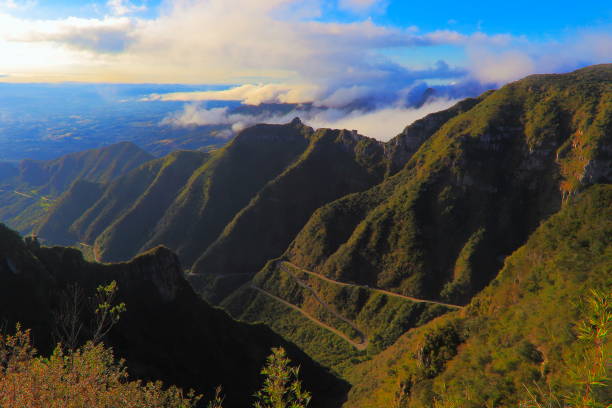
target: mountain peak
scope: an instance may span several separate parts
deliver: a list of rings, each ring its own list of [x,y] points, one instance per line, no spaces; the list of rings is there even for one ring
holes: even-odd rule
[[[163,246],[158,246],[150,250],[137,256],[129,263],[129,273],[123,278],[135,282],[150,281],[156,288],[162,300],[166,302],[174,300],[179,290],[187,285],[183,275],[183,271],[177,255],[169,249]]]
[[[291,122],[284,124],[259,124],[246,128],[235,137],[232,144],[240,144],[246,143],[250,144],[255,143],[259,144],[263,141],[272,142],[277,142],[281,141],[288,142],[306,142],[308,135],[314,133],[314,130],[302,124],[301,120],[296,117]]]

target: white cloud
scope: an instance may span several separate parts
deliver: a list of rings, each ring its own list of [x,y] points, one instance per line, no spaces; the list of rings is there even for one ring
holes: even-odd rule
[[[510,39],[496,43],[470,43],[466,48],[469,59],[469,69],[473,77],[482,82],[487,82],[502,85],[510,81],[517,80],[529,74],[568,72],[590,64],[609,63],[612,52],[612,32],[609,28],[599,29],[582,30],[570,33],[560,40],[544,42],[531,42],[524,38]]]
[[[128,45],[131,39],[131,33],[135,25],[133,21],[124,17],[109,17],[102,19],[87,19],[71,17],[64,20],[54,21],[35,21],[21,27],[21,31],[7,33],[6,38],[19,42],[33,43],[52,42],[80,50],[87,50],[99,53],[114,53],[123,51]],[[13,26],[19,24],[19,21],[13,21]]]
[[[210,99],[239,100],[249,104],[310,102],[331,107],[339,107],[360,99],[385,99],[387,103],[394,102],[399,91],[423,80],[442,80],[458,82],[469,77],[482,82],[502,84],[530,73],[568,70],[581,65],[608,61],[612,54],[610,30],[570,33],[565,40],[555,43],[533,43],[523,38],[509,35],[489,35],[479,32],[468,34],[450,30],[420,32],[416,27],[402,28],[378,24],[364,16],[353,22],[324,22],[319,19],[328,1],[316,0],[165,0],[160,15],[152,19],[144,19],[128,14],[145,6],[142,0],[109,0],[107,4],[115,15],[96,19],[69,18],[53,20],[37,20],[14,17],[0,10],[0,55],[12,56],[0,60],[0,71],[11,76],[4,80],[75,80],[80,81],[233,84],[242,85],[229,91],[151,96],[151,99],[196,101]],[[430,67],[410,67],[393,59],[394,49],[405,53],[414,48],[448,46],[468,51],[466,67],[451,67],[442,62]],[[384,1],[362,0],[344,0],[333,3],[357,9],[384,5]],[[4,0],[5,4],[27,4],[16,0]]]
[[[316,102],[316,106],[323,106],[331,108],[338,108],[346,106],[360,99],[368,96],[373,90],[369,87],[356,85],[351,87],[344,87],[333,91],[330,95],[323,99]]]
[[[529,56],[522,52],[515,50],[500,52],[494,52],[482,49],[476,49],[470,52],[470,57],[473,62],[471,69],[472,75],[482,82],[488,83],[503,84],[513,80],[519,79],[535,71],[535,63]]]
[[[281,115],[264,112],[255,115],[251,114],[246,114],[230,113],[229,108],[224,107],[208,109],[204,108],[198,103],[191,103],[185,105],[182,111],[177,112],[166,117],[160,124],[176,127],[205,126],[208,125],[226,125],[230,126],[231,131],[228,129],[219,133],[220,137],[226,138],[231,136],[247,127],[259,123],[285,123],[292,119],[291,113],[286,115]]]
[[[316,128],[336,128],[358,130],[360,134],[386,141],[400,133],[406,126],[428,114],[446,109],[455,104],[458,100],[436,99],[418,108],[409,108],[391,107],[370,111],[361,110],[316,108],[310,109],[296,109],[284,114],[264,111],[256,114],[243,114],[231,113],[228,107],[207,109],[196,103],[186,104],[182,111],[174,113],[163,120],[162,124],[178,127],[213,125],[228,125],[234,133],[258,123],[270,123],[275,124],[286,123],[296,116],[301,118],[303,122]]]
[[[260,82],[295,82],[322,85],[344,81],[344,86],[358,85],[363,82],[402,81],[407,69],[382,55],[380,49],[422,47],[445,44],[460,45],[470,41],[470,36],[450,31],[441,31],[419,34],[414,27],[404,29],[376,24],[370,19],[349,23],[323,22],[311,19],[321,13],[321,2],[317,0],[180,0],[168,1],[157,19],[144,19],[125,15],[141,7],[124,0],[110,0],[108,4],[117,16],[98,19],[68,19],[40,21],[20,18],[14,25],[20,26],[16,32],[0,35],[0,42],[44,43],[47,48],[70,47],[75,50],[74,59],[81,63],[67,69],[66,76],[79,69],[77,75],[101,73],[94,66],[84,70],[83,64],[105,65],[104,77],[112,76],[119,82],[245,83]],[[90,51],[90,55],[78,54],[83,50]],[[122,19],[121,24],[109,24]],[[57,27],[50,31],[47,26]]]
[[[448,108],[455,104],[457,100],[437,99],[418,108],[397,108],[391,107],[368,112],[358,110],[350,112],[346,116],[339,115],[335,117],[324,111],[320,114],[305,121],[315,127],[324,127],[346,129],[356,129],[361,134],[378,139],[378,140],[387,141],[401,132],[406,126],[423,117],[431,113],[437,112]]]
[[[5,8],[3,9],[16,10],[26,10],[31,8],[37,5],[37,0],[21,0],[23,1],[15,0],[2,0],[0,3],[0,9]]]
[[[163,94],[153,94],[143,100],[148,101],[156,100],[167,101],[208,101],[212,100],[221,101],[240,101],[246,104],[253,105],[259,105],[265,103],[284,103],[295,104],[311,102],[316,99],[320,93],[319,87],[313,85],[267,84],[255,85],[251,84],[247,84],[226,90],[219,91],[179,92]]]
[[[130,0],[107,0],[107,7],[111,10],[112,14],[119,16],[145,11],[148,9],[145,4],[138,5],[133,4]]]

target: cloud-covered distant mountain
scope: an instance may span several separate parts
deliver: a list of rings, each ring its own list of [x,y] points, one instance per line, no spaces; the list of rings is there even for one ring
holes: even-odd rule
[[[314,127],[358,129],[360,133],[380,139],[387,140],[402,130],[405,125],[429,113],[449,107],[459,98],[480,94],[486,87],[480,84],[438,85],[431,87],[425,82],[417,82],[407,89],[400,90],[380,89],[374,94],[371,89],[356,87],[313,100],[304,99],[282,86],[241,86],[237,87],[213,85],[103,84],[24,84],[0,83],[0,162],[28,159],[48,160],[70,153],[104,146],[123,141],[131,141],[155,156],[161,156],[175,150],[193,150],[222,145],[240,130],[258,123],[285,123],[298,116],[306,123]]]

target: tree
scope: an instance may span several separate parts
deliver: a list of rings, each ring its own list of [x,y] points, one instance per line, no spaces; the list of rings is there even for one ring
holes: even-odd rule
[[[84,327],[82,316],[83,309],[86,303],[86,299],[82,289],[75,283],[68,285],[61,295],[59,308],[53,312],[55,323],[53,335],[56,342],[61,343],[64,348],[68,350],[73,350],[77,348],[79,344],[79,340],[82,334]]]
[[[112,281],[108,284],[98,286],[93,297],[88,300],[82,288],[75,283],[69,284],[60,297],[60,303],[58,309],[53,313],[55,322],[54,335],[56,341],[61,344],[64,350],[74,350],[80,345],[80,341],[85,337],[97,344],[101,342],[110,331],[118,322],[122,313],[126,311],[126,303],[116,303],[118,288],[116,281]]]
[[[219,386],[215,389],[215,395],[213,399],[208,403],[207,408],[223,408],[222,405],[223,405],[224,397],[222,394],[222,388],[223,387]]]
[[[126,307],[125,303],[114,304],[118,289],[116,281],[112,281],[107,285],[98,286],[94,299],[95,313],[92,335],[92,339],[93,343],[99,343],[118,322],[122,313],[126,311]]]
[[[256,399],[255,408],[303,408],[307,407],[311,399],[311,394],[303,389],[299,378],[299,367],[289,367],[290,361],[283,348],[273,348],[272,353],[267,359],[267,363],[261,372],[265,377],[264,383],[262,389],[255,394]]]

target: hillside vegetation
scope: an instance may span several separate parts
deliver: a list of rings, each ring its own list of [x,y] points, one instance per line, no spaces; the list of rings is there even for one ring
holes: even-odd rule
[[[390,406],[402,389],[406,394],[404,407],[431,407],[435,399],[459,407],[517,407],[520,401],[528,399],[526,388],[547,390],[551,388],[560,399],[583,385],[578,382],[586,374],[579,369],[584,366],[583,353],[585,346],[578,342],[578,323],[590,313],[588,301],[592,288],[608,294],[612,286],[612,187],[608,185],[593,186],[569,201],[561,211],[542,224],[522,247],[509,256],[497,277],[483,292],[475,297],[464,311],[451,313],[401,337],[397,343],[369,362],[357,367],[350,377],[354,386],[345,405],[352,408]],[[608,385],[598,389],[600,402],[611,401],[612,394]],[[604,354],[608,356],[612,350],[608,341]]]
[[[320,361],[345,373],[356,362],[366,359],[392,344],[403,333],[453,309],[386,295],[384,291],[417,299],[462,306],[496,277],[505,257],[522,245],[542,221],[559,210],[573,195],[592,184],[612,181],[609,165],[612,151],[612,66],[596,66],[568,74],[530,77],[485,94],[479,100],[462,103],[465,109],[451,108],[443,125],[430,127],[435,133],[425,139],[409,129],[397,138],[412,134],[424,141],[402,169],[371,189],[344,197],[318,208],[278,262],[270,263],[247,284],[221,304],[236,317],[250,321],[263,321],[294,342]],[[343,347],[329,343],[319,324],[295,317],[273,298],[251,287],[256,286],[317,316],[321,323],[330,324],[350,337],[355,328],[345,324],[347,319],[368,338],[368,352],[358,352],[337,336],[333,336]],[[287,264],[297,266],[292,275],[287,273]],[[424,124],[418,122],[413,125],[420,129]]]

